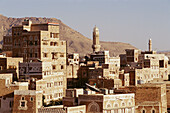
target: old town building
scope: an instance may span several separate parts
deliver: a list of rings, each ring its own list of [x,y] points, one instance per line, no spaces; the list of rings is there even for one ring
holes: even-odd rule
[[[5,51],[12,51],[12,36],[4,36],[3,39],[3,45],[2,50]]]
[[[0,91],[1,89],[0,94],[0,113],[11,113],[13,109],[14,97],[14,90],[28,90],[28,83],[24,82],[12,82],[12,73],[10,74],[0,74]]]
[[[118,113],[135,113],[135,103],[134,94],[109,94],[111,95],[95,94],[90,95],[84,94],[86,95],[79,95],[78,101],[79,105],[86,105],[86,112],[89,113],[91,112],[96,113],[100,113],[98,112],[105,113],[111,112]]]
[[[55,72],[53,71],[51,66],[51,62],[26,62],[24,63],[20,63],[20,80],[23,81],[29,81],[29,88],[30,90],[43,91],[44,101],[47,104],[51,103],[49,102],[51,101],[55,101],[62,98],[63,97],[65,93],[66,87],[64,80],[64,73],[62,72]]]
[[[73,54],[68,54],[67,63],[67,78],[77,78],[77,72],[79,68],[79,54],[77,53],[71,53]]]
[[[0,56],[0,73],[13,73],[13,81],[17,81],[19,78],[19,72],[18,74],[19,68],[19,62],[23,62],[23,58],[19,58],[9,57],[2,56],[1,58]]]
[[[67,87],[69,88],[73,87],[72,88],[77,85],[73,85],[76,84],[78,76],[77,75],[79,68],[79,54],[77,53],[73,53],[71,54],[66,55],[68,56],[67,59]]]
[[[86,113],[86,106],[84,105],[77,106],[67,107],[66,106],[64,107],[63,105],[59,105],[57,106],[43,107],[38,109],[38,113]]]
[[[99,36],[99,30],[96,26],[93,31],[93,43],[92,47],[93,49],[93,53],[92,53],[87,56],[86,55],[86,59],[85,63],[81,63],[80,68],[79,66],[78,74],[77,87],[85,87],[85,83],[90,83],[91,85],[95,84],[99,85],[96,87],[103,87],[103,85],[97,83],[104,83],[104,81],[107,82],[107,79],[113,85],[109,86],[110,88],[113,87],[118,87],[122,85],[122,83],[120,79],[119,78],[120,60],[120,58],[118,57],[110,57],[109,52],[110,51],[100,51]],[[106,83],[105,84],[106,86]]]
[[[78,97],[80,94],[84,94],[84,90],[80,88],[76,88],[72,89],[67,89],[66,92],[66,97],[63,97],[63,105],[68,107],[77,106],[78,104]]]
[[[4,36],[3,39],[2,52],[3,55],[7,57],[12,57],[12,36]]]
[[[168,68],[168,61],[169,61],[168,57],[163,54],[158,54],[154,51],[152,51],[151,46],[152,46],[151,42],[151,38],[149,41],[149,51],[141,52],[138,50],[132,49],[128,49],[126,50],[126,54],[120,56],[121,69],[122,69],[127,73],[129,73],[129,79],[130,77],[129,84],[131,85],[135,85],[145,83],[147,83],[153,80],[153,79],[160,78],[165,79],[163,80],[168,80],[168,73],[169,75]]]
[[[57,23],[51,23],[33,24],[30,20],[26,20],[21,24],[23,25],[15,26],[12,29],[12,39],[13,37],[12,44],[13,48],[12,51],[13,57],[23,57],[25,63],[26,62],[30,62],[39,61],[39,60],[43,62],[50,62],[52,63],[53,71],[61,71],[65,73],[66,73],[66,41],[63,41],[59,39],[59,24]]]
[[[31,20],[25,19],[22,23],[22,25],[13,26],[12,29],[12,56],[15,57],[23,57],[23,63],[19,63],[19,67],[17,67],[17,71],[19,71],[19,73],[18,77],[20,81],[28,81],[32,78],[36,78],[38,82],[41,78],[42,80],[43,81],[47,81],[43,84],[47,86],[47,83],[55,82],[57,81],[54,81],[53,77],[56,77],[56,79],[60,80],[60,84],[59,88],[62,91],[58,92],[60,95],[59,97],[61,97],[65,94],[62,93],[65,91],[67,85],[66,82],[66,76],[67,72],[66,67],[66,41],[60,40],[59,37],[59,24],[57,23],[50,23],[32,24]],[[4,37],[6,41],[5,40],[4,47],[5,47],[8,41],[9,40],[5,37]],[[56,88],[59,85],[55,85]],[[57,95],[56,98],[58,98],[58,97]]]
[[[115,89],[115,93],[119,93],[118,94],[122,92],[123,93],[135,93],[135,106],[136,104],[135,110],[136,108],[135,113],[167,113],[167,94],[166,85],[165,83],[161,83],[155,82],[156,83],[151,83],[143,84],[136,86],[131,86],[124,88],[116,90]]]
[[[15,57],[23,57],[24,62],[35,62],[39,61],[46,62],[51,62],[51,66],[53,70],[58,72],[61,71],[65,73],[66,75],[66,41],[60,40],[59,37],[59,24],[57,23],[50,23],[32,24],[31,20],[25,19],[23,23],[22,21],[22,25],[19,25],[12,27],[12,56]],[[6,46],[6,43],[4,43],[4,46]]]
[[[39,80],[35,79],[31,79],[30,82],[29,88],[30,90],[43,91],[44,101],[45,104],[49,104],[51,100],[52,101],[55,101],[61,99],[62,99],[62,98],[65,94],[66,87],[65,87],[64,83],[64,79],[63,77],[64,73],[62,72],[57,72],[55,73],[47,74],[47,75],[43,77],[44,78]]]
[[[14,102],[13,109],[13,113],[38,113],[38,108],[42,107],[42,93],[41,91],[27,90],[15,90],[14,93]]]
[[[112,93],[98,94],[84,94],[82,89],[70,89],[68,90],[67,91],[67,97],[64,97],[63,100],[63,105],[66,106],[73,106],[82,105],[86,105],[86,113],[113,113],[111,112],[118,113],[134,113],[135,111],[135,98],[133,93],[125,94],[113,94],[113,91]]]
[[[3,52],[0,56],[0,113],[49,113],[53,112],[66,113],[167,113],[170,109],[170,80],[170,66],[168,57],[163,54],[158,54],[152,50],[152,40],[149,38],[148,51],[143,51],[136,49],[126,49],[124,54],[122,54],[118,57],[111,57],[108,50],[100,50],[101,47],[99,39],[99,29],[95,26],[93,30],[93,44],[92,46],[93,52],[85,56],[81,56],[82,60],[81,61],[78,53],[67,53],[67,46],[66,41],[60,40],[59,35],[59,23],[50,23],[32,24],[31,20],[25,19],[22,25],[12,26],[12,36],[4,36],[3,48]]]
[[[24,63],[19,63],[19,77],[20,81],[28,81],[32,78],[42,79],[43,78],[47,75],[52,74],[50,73],[54,73],[52,69],[51,62],[22,62]]]
[[[138,113],[145,111],[145,113],[149,113],[153,112],[152,113],[156,112],[161,113],[166,113],[167,111],[167,102],[166,89],[166,85],[164,84],[154,83],[156,84],[145,84],[137,87],[137,89],[135,93],[135,98],[136,106],[139,108],[136,108],[136,110]]]

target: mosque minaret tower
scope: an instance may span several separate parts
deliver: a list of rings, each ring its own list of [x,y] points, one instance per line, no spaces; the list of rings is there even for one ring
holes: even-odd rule
[[[101,48],[99,41],[99,29],[95,26],[93,30],[93,43],[92,47],[93,49],[93,53],[100,51],[100,46]]]
[[[149,50],[150,51],[152,51],[152,41],[153,40],[149,39],[149,44],[148,42]]]

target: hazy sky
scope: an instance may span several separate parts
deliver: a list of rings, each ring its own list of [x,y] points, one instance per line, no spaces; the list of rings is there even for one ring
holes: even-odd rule
[[[151,38],[153,43],[153,50],[170,50],[170,0],[0,0],[0,14],[10,17],[28,17],[32,16],[39,17],[53,17],[62,20],[66,24],[72,28],[78,31],[87,37],[92,39],[92,30],[95,25],[99,28],[100,32],[100,40],[105,41],[124,42],[129,43],[142,50],[146,50],[147,48],[148,39]]]

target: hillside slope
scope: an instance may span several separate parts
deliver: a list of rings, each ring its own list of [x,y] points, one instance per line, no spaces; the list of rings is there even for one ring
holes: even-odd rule
[[[60,38],[67,41],[68,48],[68,52],[70,53],[74,52],[79,53],[82,55],[93,52],[92,51],[92,40],[84,36],[80,33],[74,30],[68,26],[63,23],[62,22],[62,21],[55,18],[40,18],[34,17],[16,18],[9,18],[2,15],[0,15],[0,44],[2,47],[2,40],[4,35],[9,35],[11,34],[11,30],[12,26],[18,25],[22,23],[22,21],[26,18],[32,20],[33,23],[39,23],[52,22],[56,22],[60,24]],[[101,42],[102,50],[109,50],[111,55],[112,56],[116,56],[125,52],[124,50],[127,49],[135,48],[135,47],[129,44],[120,42],[103,42],[103,41]]]

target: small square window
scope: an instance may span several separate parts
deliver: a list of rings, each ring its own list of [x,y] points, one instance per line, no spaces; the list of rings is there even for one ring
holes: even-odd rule
[[[33,101],[34,100],[33,97],[30,97],[30,101]]]
[[[64,45],[64,42],[61,42],[61,45]]]
[[[25,97],[21,97],[21,100],[25,100]]]
[[[33,54],[31,52],[30,55],[31,59],[33,56]]]
[[[38,56],[38,53],[35,53],[35,58],[39,57]]]
[[[25,102],[21,102],[21,107],[25,107]]]
[[[10,101],[9,105],[10,107],[11,109],[13,105],[13,101]]]
[[[43,54],[44,57],[48,57],[48,54],[46,53]]]
[[[50,46],[53,46],[53,42],[50,42]]]
[[[65,66],[61,65],[61,69],[64,69],[64,67]]]
[[[56,69],[56,65],[54,65],[52,67],[54,71]]]
[[[38,41],[35,41],[35,46],[39,45],[38,44]]]

